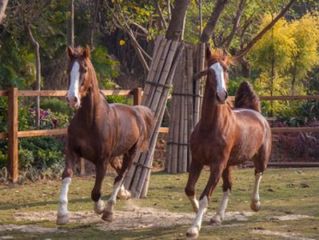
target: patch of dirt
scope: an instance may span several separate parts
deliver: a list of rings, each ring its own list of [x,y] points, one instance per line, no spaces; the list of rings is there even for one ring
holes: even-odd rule
[[[253,230],[252,233],[254,234],[258,234],[272,236],[277,236],[289,239],[290,240],[315,240],[315,239],[303,237],[298,234],[294,233],[280,232],[276,231],[264,230]]]
[[[275,216],[270,217],[267,219],[271,220],[286,221],[297,220],[306,219],[313,218],[313,217],[306,215],[296,215],[291,214],[291,215]]]
[[[194,213],[183,213],[169,212],[168,210],[149,208],[144,207],[142,208],[131,204],[126,207],[125,211],[115,211],[114,215],[114,219],[111,223],[102,221],[100,216],[91,211],[86,211],[70,212],[70,222],[75,223],[90,224],[95,223],[100,230],[108,231],[113,230],[126,230],[135,229],[152,228],[169,227],[179,225],[190,225],[195,216]],[[41,212],[20,212],[15,214],[15,221],[32,221],[36,222],[41,221],[56,221],[56,211],[45,211]],[[229,221],[233,220],[240,221],[248,221],[248,218],[254,214],[253,212],[227,212],[224,221]],[[204,221],[209,222],[213,215],[213,211],[204,216]]]

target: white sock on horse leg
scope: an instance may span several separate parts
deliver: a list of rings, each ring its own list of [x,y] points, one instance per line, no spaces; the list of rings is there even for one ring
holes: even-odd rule
[[[121,188],[121,186],[123,182],[123,180],[120,181],[114,184],[112,193],[109,199],[108,198],[108,203],[106,209],[108,212],[112,212],[113,210],[113,205],[117,204],[116,203],[117,196]]]
[[[191,227],[187,231],[187,235],[194,237],[197,237],[199,234],[200,228],[201,230],[202,220],[204,215],[207,210],[208,204],[208,200],[207,196],[203,197],[199,202],[199,208],[195,218]]]
[[[258,211],[260,207],[260,203],[259,190],[260,184],[262,177],[263,173],[260,172],[255,175],[255,182],[253,191],[251,199],[251,207],[254,211]]]
[[[69,177],[62,179],[62,185],[60,194],[58,212],[58,216],[64,216],[68,214],[68,207],[67,209],[68,201],[68,196],[69,186],[71,182],[71,178]]]
[[[131,198],[131,194],[130,191],[126,190],[124,184],[122,184],[120,188],[119,192],[117,196],[119,199],[127,200],[127,199]]]
[[[190,201],[192,206],[195,213],[197,213],[199,208],[199,204],[198,199],[197,201],[195,194],[194,196],[190,196],[188,197]]]
[[[223,193],[223,197],[221,201],[218,209],[215,215],[212,219],[211,222],[217,223],[221,223],[224,218],[226,209],[227,208],[230,192],[229,188],[228,190]]]

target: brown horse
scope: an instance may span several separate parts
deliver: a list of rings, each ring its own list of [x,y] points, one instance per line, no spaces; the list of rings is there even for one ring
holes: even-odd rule
[[[207,76],[202,109],[201,118],[191,135],[190,142],[192,157],[188,181],[185,190],[186,194],[190,200],[196,216],[191,227],[187,232],[187,237],[197,238],[201,227],[203,216],[207,209],[209,199],[219,180],[222,176],[223,182],[223,198],[217,212],[211,221],[213,223],[221,223],[224,217],[232,185],[231,176],[231,170],[232,166],[240,164],[247,160],[253,160],[255,168],[255,185],[252,197],[251,208],[255,211],[260,210],[259,186],[263,172],[267,166],[271,151],[271,131],[268,123],[264,117],[260,114],[260,102],[249,84],[245,82],[241,84],[237,92],[235,100],[235,107],[234,111],[226,101],[227,96],[226,81],[228,77],[227,72],[227,68],[229,64],[229,59],[224,55],[222,51],[217,51],[212,54],[208,47],[206,51],[206,60],[209,68],[204,72]],[[198,202],[195,195],[195,186],[204,165],[207,165],[210,169],[210,175],[206,186],[200,197]]]
[[[69,86],[67,97],[70,106],[77,110],[68,128],[68,139],[66,147],[66,156],[65,167],[62,177],[62,185],[60,197],[60,202],[57,215],[57,224],[66,224],[69,218],[67,209],[68,199],[67,197],[69,185],[73,174],[73,165],[78,159],[82,157],[94,163],[96,168],[96,175],[95,184],[91,194],[91,198],[95,203],[95,213],[102,214],[102,219],[108,221],[112,221],[113,209],[118,194],[128,198],[131,194],[123,187],[123,179],[137,152],[146,150],[153,122],[153,114],[149,108],[142,106],[130,106],[118,104],[108,104],[104,95],[100,92],[94,68],[90,60],[90,50],[88,47],[84,49],[80,48],[68,48],[69,62],[68,74],[69,78]],[[123,162],[121,167],[115,167],[118,175],[115,179],[113,191],[111,196],[108,201],[106,207],[101,198],[101,187],[106,171],[109,162],[114,168],[114,158],[119,155],[123,155]]]

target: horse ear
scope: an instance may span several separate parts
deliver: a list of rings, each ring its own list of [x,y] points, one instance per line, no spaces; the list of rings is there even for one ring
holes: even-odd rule
[[[73,49],[71,49],[73,48],[69,46],[67,49],[67,52],[70,59],[73,57],[74,53]]]
[[[212,55],[212,53],[209,45],[207,43],[206,48],[206,54],[205,52],[206,59],[209,59]]]
[[[83,57],[88,58],[90,58],[90,47],[87,45],[84,50],[83,53]]]

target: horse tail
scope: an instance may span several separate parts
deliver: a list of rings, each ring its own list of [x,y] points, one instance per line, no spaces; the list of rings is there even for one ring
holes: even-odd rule
[[[149,146],[149,142],[154,123],[154,115],[152,111],[148,108],[144,106],[137,106],[141,115],[141,124],[139,124],[140,128],[140,137],[137,143],[141,150],[142,151],[143,151],[147,150]]]
[[[236,93],[235,100],[235,105],[234,103],[235,108],[241,108],[252,109],[256,111],[261,112],[260,102],[259,98],[253,89],[253,87],[247,82],[245,81],[241,83]]]

